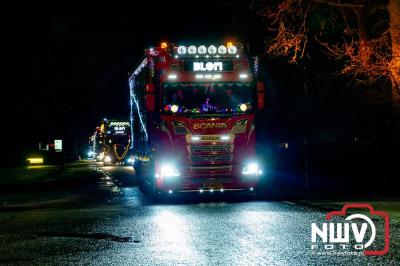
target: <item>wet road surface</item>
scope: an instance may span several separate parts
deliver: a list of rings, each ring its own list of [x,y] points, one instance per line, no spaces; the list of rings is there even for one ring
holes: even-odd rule
[[[164,203],[155,202],[139,192],[135,184],[133,169],[126,167],[103,167],[103,171],[110,174],[111,182],[119,187],[122,195],[88,200],[83,197],[62,206],[3,211],[0,215],[0,264],[40,265],[51,264],[146,265],[288,265],[365,264],[400,265],[399,226],[391,226],[391,249],[388,255],[380,257],[350,256],[311,254],[311,223],[323,223],[327,212],[290,202],[257,200],[245,198],[234,200],[227,198],[197,198],[187,201],[181,200]],[[381,232],[377,232],[378,239]]]

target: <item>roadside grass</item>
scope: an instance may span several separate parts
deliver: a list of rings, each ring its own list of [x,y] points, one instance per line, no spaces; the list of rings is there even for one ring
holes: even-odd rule
[[[43,165],[19,167],[20,168],[0,168],[0,187],[9,186],[20,186],[41,183],[62,182],[66,182],[91,178],[98,176],[98,174],[93,167],[91,167],[89,162],[81,161],[71,164],[67,164],[63,166]]]
[[[368,200],[360,201],[362,200],[350,201],[328,201],[330,200],[322,201],[301,201],[305,203],[310,206],[330,210],[341,210],[344,205],[350,203],[367,203],[371,205],[375,210],[384,211],[388,213],[390,217],[390,223],[393,224],[400,225],[400,200],[385,200],[384,201]],[[350,210],[351,213],[355,213],[355,212],[363,214],[368,215],[368,210],[364,209]]]

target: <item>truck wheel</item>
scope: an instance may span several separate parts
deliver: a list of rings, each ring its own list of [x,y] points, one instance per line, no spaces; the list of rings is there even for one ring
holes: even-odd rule
[[[153,179],[149,185],[149,196],[156,201],[160,201],[163,197],[162,197],[163,195],[161,191],[156,187],[156,183],[154,179]]]
[[[144,188],[143,171],[142,166],[140,162],[136,162],[134,165],[135,174],[137,182],[137,185],[140,191],[143,192],[144,192]]]
[[[145,193],[145,184],[142,179],[142,177],[138,177],[137,182],[139,190],[143,193]]]

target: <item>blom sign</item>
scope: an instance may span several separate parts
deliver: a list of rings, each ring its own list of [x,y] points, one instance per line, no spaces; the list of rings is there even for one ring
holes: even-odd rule
[[[222,62],[206,62],[208,63],[202,62],[193,62],[193,71],[223,71],[223,66]]]
[[[185,60],[183,63],[183,70],[189,72],[232,72],[233,70],[233,63],[231,60],[211,61],[202,61],[194,60],[196,61],[189,60]]]

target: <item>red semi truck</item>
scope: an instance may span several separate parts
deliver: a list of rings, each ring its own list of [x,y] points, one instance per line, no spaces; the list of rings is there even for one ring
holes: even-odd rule
[[[131,127],[131,150],[135,157],[135,169],[141,191],[156,193],[195,192],[206,193],[233,190],[253,190],[257,185],[262,172],[256,157],[255,114],[264,108],[264,85],[260,82],[255,82],[254,67],[250,67],[249,59],[246,55],[242,45],[238,43],[229,43],[217,45],[175,45],[171,43],[163,43],[159,46],[147,49],[141,61],[130,77]]]

